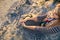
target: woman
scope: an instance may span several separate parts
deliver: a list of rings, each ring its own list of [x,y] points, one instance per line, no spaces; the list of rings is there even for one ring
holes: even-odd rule
[[[46,25],[46,27],[41,27],[41,26],[26,26],[24,22],[19,21],[21,22],[21,24],[24,27],[32,30],[37,30],[44,33],[47,33],[48,32],[48,33],[55,33],[57,32],[60,31],[60,29],[59,29],[60,27],[56,27],[56,26],[60,26],[60,4],[57,4],[55,8],[52,12],[49,12],[49,14],[47,15],[47,18],[44,20],[45,21],[46,19],[48,19],[48,18],[55,18],[55,20],[50,21],[50,23],[48,25]],[[52,22],[52,23],[51,23]]]

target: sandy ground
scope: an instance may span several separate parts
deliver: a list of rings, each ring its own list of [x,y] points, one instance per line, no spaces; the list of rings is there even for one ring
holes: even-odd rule
[[[0,13],[1,15],[5,15],[10,7],[11,7],[13,3],[17,1],[18,0],[1,0],[0,3]]]
[[[0,38],[0,40],[3,40],[4,39],[4,40],[10,40],[11,37],[13,36],[11,35],[11,27],[13,27],[13,29],[12,30],[15,30],[16,29],[16,25],[15,25],[15,28],[13,27],[13,24],[8,25],[8,27],[3,26],[3,28],[1,28],[2,27],[1,25],[7,20],[6,16],[9,10],[12,7],[12,5],[15,5],[13,6],[13,11],[17,5],[19,5],[19,4],[21,0],[0,0],[0,29],[3,29],[3,30],[0,30],[0,36],[1,36]],[[6,30],[4,37],[2,37],[3,33]],[[14,36],[15,35],[16,36],[15,34],[13,35]],[[15,39],[18,40],[18,39]],[[14,4],[14,3],[16,3]],[[16,5],[16,4],[18,4]],[[6,33],[7,33],[7,34]],[[2,38],[1,37],[2,37]]]

